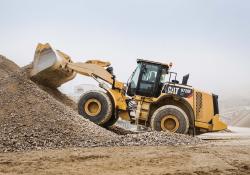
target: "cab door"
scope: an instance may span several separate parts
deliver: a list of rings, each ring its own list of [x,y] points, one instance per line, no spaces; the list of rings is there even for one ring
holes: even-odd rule
[[[159,82],[161,70],[161,66],[160,65],[144,63],[142,66],[136,91],[136,95],[139,95],[149,97],[157,97],[158,92],[159,88]]]

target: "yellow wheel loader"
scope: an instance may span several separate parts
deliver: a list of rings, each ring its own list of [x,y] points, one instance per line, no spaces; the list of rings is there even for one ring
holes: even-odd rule
[[[129,121],[133,124],[146,126],[158,131],[167,131],[185,134],[187,133],[192,134],[205,132],[225,130],[228,126],[220,120],[218,102],[218,96],[216,95],[200,91],[187,84],[189,75],[184,76],[182,82],[177,81],[176,77],[176,73],[170,71],[172,64],[166,64],[157,62],[138,59],[136,68],[130,77],[127,84],[125,84],[117,80],[114,74],[110,63],[98,60],[91,60],[84,62],[74,63],[69,56],[59,50],[55,50],[48,44],[38,44],[35,54],[32,68],[30,73],[32,78],[41,83],[51,87],[56,88],[75,77],[76,73],[91,77],[98,82],[103,91],[98,91],[94,90],[86,92],[82,95],[78,103],[78,110],[79,114],[97,124],[106,127],[113,125],[119,118]]]

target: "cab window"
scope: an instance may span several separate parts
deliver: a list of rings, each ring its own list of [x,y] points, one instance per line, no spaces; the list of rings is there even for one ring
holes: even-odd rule
[[[154,93],[156,89],[159,89],[155,86],[157,86],[157,79],[159,71],[159,66],[157,65],[149,64],[145,64],[144,66],[143,64],[142,70],[141,81],[139,82],[139,86],[137,90],[139,95],[146,96],[154,96]]]

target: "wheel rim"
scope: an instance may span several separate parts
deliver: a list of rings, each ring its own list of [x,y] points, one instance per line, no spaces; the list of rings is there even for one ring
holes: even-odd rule
[[[91,99],[87,100],[87,101],[84,106],[85,112],[90,116],[95,116],[99,114],[101,110],[101,104],[98,100],[94,99]]]
[[[175,132],[179,127],[180,124],[176,116],[172,115],[167,115],[166,117],[165,115],[161,121],[161,127],[163,130],[167,130],[171,132]]]

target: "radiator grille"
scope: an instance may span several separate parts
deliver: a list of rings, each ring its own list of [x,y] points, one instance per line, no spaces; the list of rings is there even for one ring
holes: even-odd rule
[[[198,92],[196,92],[196,116],[197,118],[201,117],[201,113],[202,103],[202,93]]]

